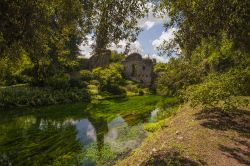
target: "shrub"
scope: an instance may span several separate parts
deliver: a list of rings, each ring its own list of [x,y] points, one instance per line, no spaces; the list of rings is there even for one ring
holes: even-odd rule
[[[148,131],[149,132],[154,132],[160,129],[161,129],[161,128],[165,123],[165,121],[163,120],[160,121],[155,123],[148,123],[144,124],[144,130]]]
[[[136,93],[138,92],[138,85],[137,85],[130,84],[126,86],[126,89],[131,92]]]
[[[144,95],[144,91],[141,89],[140,89],[138,94],[140,95],[138,96],[143,96]]]
[[[73,88],[72,88],[57,90],[49,88],[43,88],[43,89],[35,87],[6,87],[8,88],[4,88],[0,89],[0,106],[8,107],[9,106],[39,106],[57,104],[69,103],[78,102],[87,102],[91,99],[88,93],[85,89]]]
[[[93,77],[92,73],[88,70],[82,70],[80,71],[81,79],[84,81],[90,81]]]
[[[53,88],[54,89],[67,89],[69,86],[70,76],[66,74],[57,74],[53,76],[48,79],[47,84],[49,86]]]
[[[122,69],[121,64],[117,63],[113,64],[111,64],[107,67],[109,68],[100,68],[100,67],[93,70],[93,75],[94,79],[98,80],[98,81],[100,84],[100,90],[109,92],[113,94],[120,94],[124,93],[122,92],[123,90],[119,88],[119,84],[120,85],[124,82],[121,72],[122,74]]]
[[[183,92],[183,96],[184,100],[189,101],[193,107],[200,105],[204,107],[211,107],[222,106],[225,110],[233,108],[239,104],[241,104],[236,100],[235,96],[249,95],[250,89],[250,68],[247,69],[243,70],[238,69],[234,70],[221,74],[211,74],[206,78],[204,82],[199,84],[190,86]]]
[[[121,88],[117,85],[111,86],[113,85],[106,85],[108,86],[104,86],[102,90],[105,91],[106,91],[114,95],[119,95],[126,96],[126,90],[125,90]]]
[[[88,83],[88,82],[80,80],[81,79],[75,78],[71,78],[69,82],[70,87],[85,88],[87,87]]]

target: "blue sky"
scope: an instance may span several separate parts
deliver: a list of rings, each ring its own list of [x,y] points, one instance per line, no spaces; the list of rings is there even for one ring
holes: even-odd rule
[[[137,41],[131,44],[130,51],[130,53],[135,52],[137,52],[146,57],[147,56],[154,58],[159,62],[166,62],[167,58],[163,56],[158,56],[157,46],[158,47],[159,46],[165,41],[171,40],[174,37],[173,32],[177,29],[173,28],[166,31],[165,32],[163,25],[168,19],[168,17],[163,18],[161,17],[155,17],[153,14],[152,10],[151,10],[148,15],[148,16],[139,20],[138,21],[138,26],[142,28],[143,30],[139,35]],[[90,45],[94,42],[91,37],[91,35],[88,36],[88,45],[81,45],[80,47],[82,54],[86,55],[86,57],[90,57],[91,49]],[[123,52],[127,43],[127,40],[123,40],[118,43],[118,45],[112,44],[111,45],[109,49],[118,51],[119,52]]]
[[[138,41],[140,42],[145,53],[146,54],[151,54],[149,55],[156,54],[157,54],[157,52],[154,48],[152,42],[158,39],[159,39],[162,34],[163,30],[164,31],[163,27],[163,23],[159,23],[159,24],[153,26],[152,28],[148,29],[143,29],[145,30],[141,32],[138,37]]]

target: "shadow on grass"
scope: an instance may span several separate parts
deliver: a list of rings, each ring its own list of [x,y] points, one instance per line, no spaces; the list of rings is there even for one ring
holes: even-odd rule
[[[199,120],[205,120],[200,124],[203,126],[211,129],[227,131],[225,130],[233,130],[238,132],[244,135],[246,135],[250,134],[250,111],[244,110],[236,110],[229,112],[222,111],[221,109],[217,108],[215,109],[205,109],[201,111],[202,112],[196,114],[196,119]]]
[[[235,141],[236,146],[232,147],[227,146],[223,145],[219,145],[219,149],[228,157],[236,159],[239,163],[247,165],[250,165],[250,145],[249,141],[243,140],[233,139],[234,143]]]
[[[182,156],[180,152],[178,151],[179,150],[173,149],[167,152],[157,152],[157,153],[152,155],[150,159],[142,164],[142,166],[194,166],[207,165],[204,161],[198,160],[200,161],[196,161],[186,157]]]
[[[232,142],[232,144],[225,145],[221,144],[219,146],[219,150],[223,152],[223,154],[227,156],[228,157],[233,158],[242,164],[250,165],[250,115],[250,111],[244,110],[236,110],[229,112],[222,111],[221,109],[217,108],[215,109],[209,109],[203,110],[199,113],[196,114],[196,119],[198,120],[202,120],[201,125],[207,128],[215,130],[226,131],[230,130],[235,131],[239,133],[239,136],[235,137],[236,138],[231,138]]]

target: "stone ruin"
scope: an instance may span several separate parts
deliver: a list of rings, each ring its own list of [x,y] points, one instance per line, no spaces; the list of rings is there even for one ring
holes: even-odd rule
[[[122,61],[122,63],[124,67],[124,73],[126,78],[134,81],[139,83],[143,86],[154,86],[155,75],[153,71],[153,68],[156,62],[155,59],[146,58],[142,58],[141,54],[135,53],[134,53],[129,55]],[[92,56],[88,61],[88,68],[91,70],[98,67],[105,67],[109,65],[111,61],[111,51],[109,50],[102,50]]]
[[[153,71],[154,63],[155,65],[156,61],[154,58],[153,60],[149,58],[142,58],[142,56],[141,55],[137,53],[134,53],[129,55],[123,60],[124,70],[125,75],[127,78],[139,83],[143,86],[153,86],[154,82],[154,77],[155,75]]]
[[[99,67],[105,67],[109,65],[110,64],[111,56],[111,51],[106,49],[102,50],[101,50],[96,53],[93,56],[92,55],[88,61],[88,65],[89,69],[93,69]]]

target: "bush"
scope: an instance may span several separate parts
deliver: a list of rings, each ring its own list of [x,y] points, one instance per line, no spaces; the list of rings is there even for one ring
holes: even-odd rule
[[[109,92],[116,95],[119,94],[124,94],[123,90],[119,87],[124,81],[124,80],[121,73],[122,73],[122,69],[121,64],[117,63],[113,64],[111,64],[107,67],[109,68],[100,68],[100,67],[93,70],[93,75],[94,79],[98,80],[98,81],[100,84],[100,90]]]
[[[54,89],[65,89],[69,88],[70,82],[69,84],[70,78],[71,77],[67,74],[57,74],[53,76],[48,79],[47,84],[49,86],[53,88]]]
[[[88,102],[90,99],[89,93],[84,89],[72,88],[57,90],[49,88],[42,88],[44,89],[33,87],[8,87],[0,89],[0,106],[8,107],[11,106],[39,106],[56,104],[60,104],[78,102]]]
[[[128,91],[135,93],[138,93],[138,88],[139,90],[138,85],[134,84],[130,84],[126,85],[127,92]]]
[[[126,90],[123,89],[118,86],[106,85],[108,86],[104,86],[102,90],[105,91],[106,91],[114,95],[119,95],[126,96]]]
[[[189,101],[193,107],[200,105],[204,107],[211,107],[222,106],[225,110],[229,109],[234,108],[240,103],[236,100],[235,96],[249,95],[250,89],[250,68],[243,70],[238,69],[234,70],[221,74],[210,74],[204,81],[204,82],[199,84],[190,86],[183,92],[183,96],[184,100]]]
[[[144,92],[141,88],[139,91],[139,96],[143,96],[144,94]]]
[[[160,129],[161,129],[161,128],[165,123],[165,121],[163,120],[160,121],[155,123],[147,123],[142,126],[144,126],[144,130],[148,131],[149,132],[154,132]]]
[[[82,70],[80,71],[81,79],[84,81],[90,81],[93,77],[92,73],[88,70]]]
[[[80,80],[81,79],[75,78],[71,78],[69,82],[70,87],[85,88],[87,88],[88,82]]]

